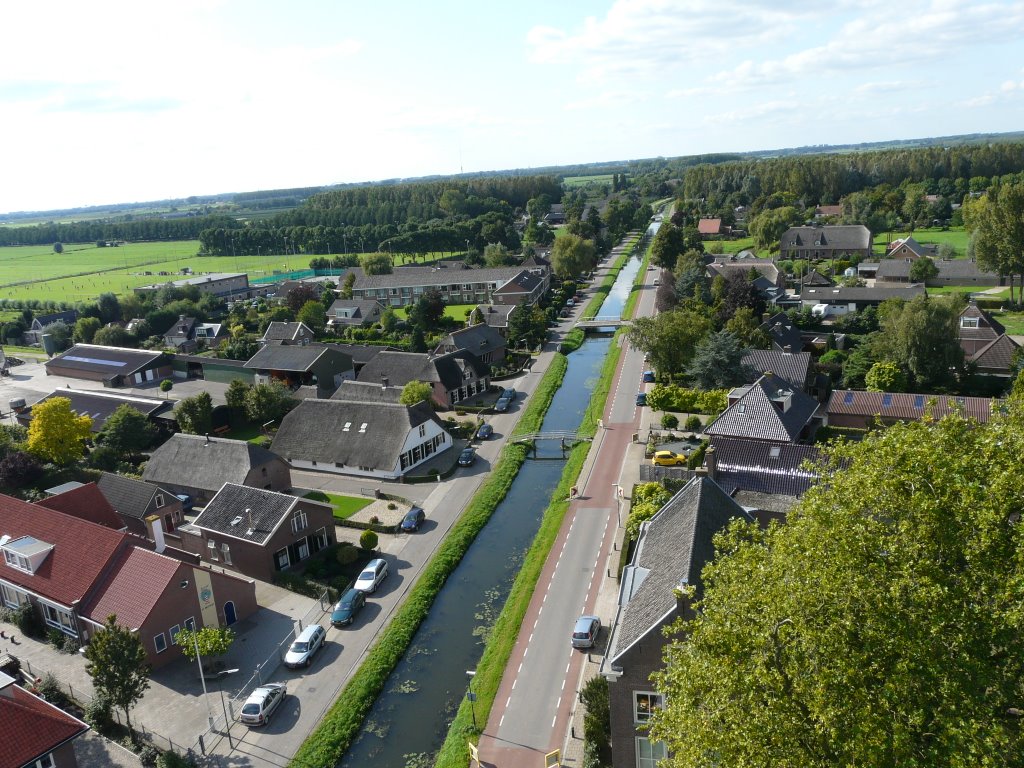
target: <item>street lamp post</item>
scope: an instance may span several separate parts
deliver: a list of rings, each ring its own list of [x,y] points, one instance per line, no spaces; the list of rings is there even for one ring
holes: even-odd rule
[[[230,721],[223,690],[223,684],[221,683],[219,690],[225,721],[225,733],[228,739],[230,748],[234,747],[230,730]],[[223,670],[218,675],[218,680],[221,680],[228,675],[235,673],[241,670],[237,669]]]
[[[208,725],[212,731],[214,724],[214,718],[212,709],[208,699],[208,693],[202,667],[198,641],[198,634],[193,630],[193,638],[195,651],[200,673],[200,677],[203,690],[204,698],[208,712]]]
[[[621,504],[620,485],[617,483],[613,483],[612,486],[614,490],[616,505],[618,527],[622,528],[621,511]]]
[[[472,680],[476,670],[467,670],[466,673],[469,678],[469,689],[467,696],[471,704],[471,712],[474,732],[477,731],[477,723],[475,715],[475,705],[476,695],[472,689]]]

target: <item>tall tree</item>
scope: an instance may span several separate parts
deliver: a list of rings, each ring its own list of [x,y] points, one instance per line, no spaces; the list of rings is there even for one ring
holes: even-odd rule
[[[296,403],[289,390],[281,382],[274,380],[268,383],[255,384],[246,395],[246,412],[250,420],[260,424],[279,419],[285,415]]]
[[[437,329],[444,314],[446,305],[443,296],[437,288],[427,288],[408,312],[409,322],[425,331],[432,331]]]
[[[911,283],[924,283],[938,276],[939,272],[938,268],[931,258],[925,256],[913,261],[909,270],[909,279]]]
[[[326,326],[326,315],[324,305],[315,299],[307,301],[305,305],[300,309],[296,317],[297,320],[303,323],[312,330],[315,336],[322,334]]]
[[[651,244],[651,258],[654,263],[665,269],[671,270],[675,269],[677,261],[682,254],[687,250],[684,230],[665,221],[658,230]]]
[[[737,523],[716,540],[717,559],[703,569],[703,593],[682,589],[679,598],[696,602],[688,621],[678,624],[653,687],[665,696],[665,707],[654,713],[650,737],[667,743],[672,768],[703,768],[709,764],[762,766],[1000,766],[1021,764],[1024,657],[1014,651],[1022,631],[1021,586],[1024,582],[1024,529],[1021,525],[1019,457],[1024,454],[1024,411],[1017,398],[984,426],[957,416],[893,426],[829,448],[822,481],[814,484],[784,524],[764,529]]]
[[[731,388],[746,383],[750,376],[750,371],[741,362],[746,351],[736,335],[726,330],[722,330],[708,335],[696,345],[693,358],[687,369],[687,374],[692,377],[697,387],[703,389],[716,389]]]
[[[182,399],[177,405],[174,412],[179,426],[185,434],[207,434],[212,428],[212,399],[208,392],[201,392],[193,396]]]
[[[552,266],[556,274],[562,277],[578,278],[582,273],[592,270],[596,263],[596,252],[593,242],[581,238],[575,235],[569,234],[556,239],[552,249]]]
[[[83,455],[85,441],[90,439],[92,420],[88,415],[80,416],[72,410],[70,399],[63,397],[53,397],[32,407],[32,418],[28,430],[27,451],[45,461],[63,466],[80,459]]]
[[[659,372],[673,374],[682,372],[692,359],[697,345],[711,330],[711,321],[704,315],[688,310],[674,310],[651,317],[636,318],[628,332],[629,338],[632,345],[648,354],[650,360]]]
[[[514,253],[504,245],[500,243],[491,243],[486,246],[483,253],[485,262],[488,267],[495,267],[516,266],[521,263],[521,259],[519,255]]]
[[[1010,278],[1010,301],[1014,301],[1013,276],[1019,276],[1021,283],[1021,295],[1024,296],[1024,184],[1008,184],[994,187],[980,199],[964,201],[963,214],[965,226],[972,234],[971,248],[980,267]]]
[[[289,308],[296,313],[306,305],[309,301],[319,301],[321,294],[313,284],[309,283],[301,283],[290,291],[287,296],[286,303]]]
[[[888,308],[883,305],[880,317],[882,331],[872,336],[872,343],[884,359],[905,366],[915,379],[918,388],[929,389],[946,386],[963,367],[963,350],[959,342],[958,318],[963,302],[954,296],[938,297],[922,296],[908,302]]]
[[[107,696],[110,702],[124,711],[127,725],[131,732],[130,710],[141,699],[148,688],[151,668],[147,661],[146,652],[136,632],[117,624],[116,616],[110,615],[102,629],[96,631],[85,649],[86,669],[96,689]]]
[[[360,256],[360,263],[366,275],[374,275],[391,274],[393,270],[392,258],[387,253],[369,253]]]
[[[140,453],[152,445],[157,435],[157,428],[146,415],[127,404],[123,404],[116,409],[106,421],[98,436],[100,442],[121,456],[127,456]]]
[[[429,401],[432,394],[432,388],[429,383],[415,380],[413,380],[406,383],[400,395],[400,402],[405,405],[412,405],[424,401]]]

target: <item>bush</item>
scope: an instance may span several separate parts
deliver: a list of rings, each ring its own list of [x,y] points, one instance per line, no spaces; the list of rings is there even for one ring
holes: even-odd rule
[[[389,502],[387,505],[387,509],[392,511],[397,509],[397,505],[393,502]]]
[[[673,385],[656,385],[648,394],[647,401],[649,406],[654,410],[680,412],[700,413],[716,415],[724,411],[728,403],[728,389],[707,390],[689,389]]]
[[[46,673],[40,682],[36,687],[38,694],[47,701],[57,707],[63,709],[67,708],[70,702],[59,681],[50,673]]]
[[[174,752],[170,751],[162,753],[158,758],[156,765],[160,768],[196,768],[196,762],[190,758],[184,757]]]
[[[156,766],[160,755],[159,751],[156,748],[149,744],[143,744],[138,750],[138,756],[142,765],[147,767]]]
[[[37,638],[41,638],[44,634],[44,627],[37,613],[33,608],[31,604],[26,603],[13,610],[12,614],[11,623],[15,624],[24,635]]]
[[[688,431],[695,432],[699,432],[704,428],[701,419],[695,415],[691,415],[686,419],[684,427]]]
[[[375,515],[374,515],[369,518],[369,524],[372,525],[379,525],[380,521],[379,517]]]
[[[78,653],[80,646],[81,648],[78,638],[66,635],[63,640],[61,650],[65,653],[70,655]]]
[[[62,650],[66,635],[62,632],[56,629],[51,628],[46,632],[47,640],[56,650]]]
[[[364,530],[359,537],[360,547],[366,550],[373,550],[377,547],[379,539],[377,534],[371,530]]]
[[[342,566],[346,566],[356,561],[359,557],[359,553],[356,547],[349,542],[341,542],[338,547],[336,555],[337,562]]]
[[[588,746],[593,745],[597,765],[611,765],[611,738],[608,681],[605,677],[598,675],[588,681],[581,692],[581,699],[585,706],[584,723],[584,738]]]
[[[678,427],[679,421],[678,417],[671,413],[665,412],[661,418],[661,426],[666,429],[674,429]]]
[[[104,694],[98,694],[84,707],[84,720],[98,733],[102,735],[108,735],[115,725],[112,704]]]

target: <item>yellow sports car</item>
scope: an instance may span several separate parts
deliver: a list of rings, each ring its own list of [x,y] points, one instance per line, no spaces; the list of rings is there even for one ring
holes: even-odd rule
[[[687,457],[682,454],[678,454],[672,451],[665,450],[655,452],[652,461],[653,465],[664,466],[685,466],[687,462]]]

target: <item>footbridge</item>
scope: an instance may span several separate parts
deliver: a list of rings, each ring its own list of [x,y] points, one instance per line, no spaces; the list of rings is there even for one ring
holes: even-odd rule
[[[589,442],[593,440],[592,436],[573,431],[550,431],[546,432],[538,432],[521,435],[512,438],[510,442],[517,443],[534,442],[542,440],[559,440],[565,443]]]
[[[610,315],[606,316],[598,316],[591,318],[580,319],[575,323],[575,327],[584,329],[607,328],[616,328],[630,325],[631,321],[623,318],[617,315],[613,316]]]

